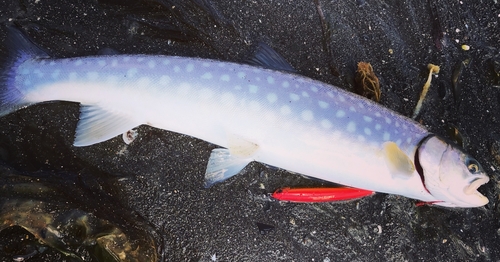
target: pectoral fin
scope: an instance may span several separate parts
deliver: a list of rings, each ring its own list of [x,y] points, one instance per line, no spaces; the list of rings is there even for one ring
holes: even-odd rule
[[[221,182],[237,174],[249,163],[253,160],[252,156],[256,153],[259,148],[258,145],[239,136],[235,135],[228,135],[228,149],[221,148],[213,149],[207,165],[207,169],[205,175],[205,187],[209,187],[216,183]]]
[[[90,105],[82,105],[80,109],[80,119],[77,125],[75,137],[74,146],[86,146],[105,141],[123,133],[141,124],[141,122],[129,116],[110,111],[96,105],[88,106]]]
[[[385,142],[383,145],[383,155],[389,170],[393,176],[400,176],[407,177],[411,176],[414,172],[415,168],[414,164],[410,158],[400,149],[396,143],[392,142]]]

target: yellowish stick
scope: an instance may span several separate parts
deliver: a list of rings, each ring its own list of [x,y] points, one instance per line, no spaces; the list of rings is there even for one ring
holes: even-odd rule
[[[426,82],[423,87],[423,89],[417,104],[414,111],[412,118],[415,119],[418,115],[421,109],[422,105],[430,86],[433,74],[438,74],[440,70],[440,67],[436,65],[432,64],[428,64],[429,73],[428,78]]]

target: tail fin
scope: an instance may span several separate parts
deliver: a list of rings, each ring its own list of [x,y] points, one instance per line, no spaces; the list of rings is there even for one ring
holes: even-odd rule
[[[43,50],[32,42],[29,38],[16,28],[11,27],[7,27],[7,38],[5,44],[6,48],[9,53],[3,60],[1,63],[0,70],[4,70],[0,74],[0,117],[27,106],[30,105],[23,101],[24,95],[15,82],[16,70],[21,64],[27,60],[37,58],[49,58],[48,54]]]

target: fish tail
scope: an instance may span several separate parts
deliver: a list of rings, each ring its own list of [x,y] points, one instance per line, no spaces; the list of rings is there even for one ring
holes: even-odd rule
[[[24,62],[31,59],[42,58],[49,58],[48,54],[43,50],[32,42],[29,38],[16,28],[11,27],[7,27],[7,38],[5,42],[5,46],[9,53],[0,61],[0,117],[32,104],[25,101],[25,94],[15,81],[18,67]]]

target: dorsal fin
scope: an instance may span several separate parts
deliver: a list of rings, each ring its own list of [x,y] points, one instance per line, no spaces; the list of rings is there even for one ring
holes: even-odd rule
[[[246,61],[248,64],[258,66],[264,67],[264,68],[295,73],[297,72],[284,58],[268,45],[262,42],[259,42],[256,52],[253,57]]]

